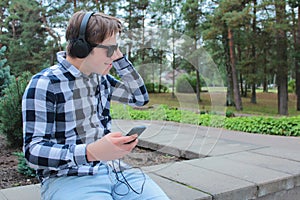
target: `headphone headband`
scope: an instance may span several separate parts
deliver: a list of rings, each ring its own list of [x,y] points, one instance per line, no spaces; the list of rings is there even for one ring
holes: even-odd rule
[[[90,18],[94,13],[95,12],[87,12],[84,16],[81,23],[80,28],[80,30],[78,39],[84,39],[82,40],[86,41],[86,36],[85,34],[88,23],[88,22]]]

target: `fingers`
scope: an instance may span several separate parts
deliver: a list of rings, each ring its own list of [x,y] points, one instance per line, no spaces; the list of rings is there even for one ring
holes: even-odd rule
[[[106,135],[102,138],[94,142],[87,145],[87,157],[89,161],[104,160],[112,160],[124,157],[126,155],[131,152],[133,148],[137,145],[138,142],[136,134],[131,136],[124,136],[119,132],[115,132]],[[126,144],[124,144],[131,141],[133,141],[132,143]]]

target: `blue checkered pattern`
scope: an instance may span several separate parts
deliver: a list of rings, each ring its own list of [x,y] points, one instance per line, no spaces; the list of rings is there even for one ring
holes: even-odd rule
[[[95,74],[87,76],[82,73],[75,67],[66,61],[64,52],[57,53],[58,64],[44,70],[33,76],[23,95],[22,107],[23,123],[24,147],[25,157],[31,167],[36,169],[41,182],[44,178],[67,175],[92,175],[96,173],[101,162],[88,162],[86,158],[86,145],[97,140],[110,132],[111,127],[110,106],[110,101],[114,100],[134,106],[144,106],[149,100],[148,94],[142,79],[129,61],[124,57],[112,63],[122,81],[116,79],[110,75],[103,76]]]

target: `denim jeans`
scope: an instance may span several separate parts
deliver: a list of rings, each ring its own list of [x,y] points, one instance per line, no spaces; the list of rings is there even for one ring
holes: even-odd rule
[[[141,171],[136,169],[131,169],[123,171],[122,174],[120,172],[116,173],[112,171],[112,169],[108,165],[102,164],[99,169],[98,174],[91,176],[67,176],[47,179],[42,185],[41,190],[41,195],[43,200],[98,200],[119,200],[123,199],[130,200],[145,200],[149,199],[154,200],[169,200],[169,199],[156,183]],[[129,186],[124,183],[128,182]],[[136,191],[136,193],[132,191]]]

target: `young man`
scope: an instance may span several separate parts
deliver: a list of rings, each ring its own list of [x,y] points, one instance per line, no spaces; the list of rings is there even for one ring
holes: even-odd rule
[[[35,168],[42,184],[41,191],[42,199],[64,200],[69,199],[102,199],[108,200],[113,199],[157,199],[164,200],[168,198],[160,188],[147,176],[142,173],[135,173],[131,170],[117,171],[107,161],[118,159],[131,152],[138,142],[137,135],[129,136],[124,136],[119,132],[111,133],[110,101],[114,100],[131,105],[142,106],[148,102],[148,95],[142,79],[132,65],[119,50],[116,40],[116,36],[121,30],[121,22],[116,18],[99,13],[80,12],[74,14],[70,20],[66,33],[66,40],[68,41],[67,52],[58,52],[57,57],[58,64],[44,70],[34,76],[27,87],[23,97],[22,107],[24,132],[24,149],[25,157],[31,167]],[[108,74],[112,66],[116,69],[121,81]],[[134,142],[125,145],[135,138]]]

